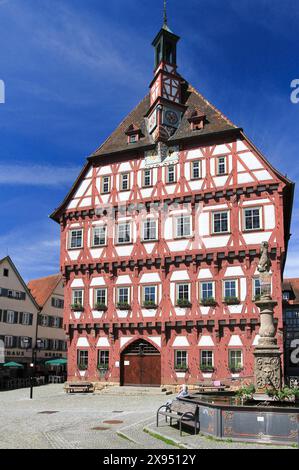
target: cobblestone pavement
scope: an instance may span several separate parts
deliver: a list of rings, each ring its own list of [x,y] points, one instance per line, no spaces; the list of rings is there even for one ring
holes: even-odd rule
[[[117,394],[66,394],[60,384],[34,388],[34,400],[29,400],[29,389],[22,389],[4,392],[0,392],[0,449],[14,449],[18,448],[35,449],[135,449],[139,448],[152,449],[168,449],[177,448],[176,444],[171,445],[142,431],[147,427],[155,432],[154,423],[156,409],[167,401],[167,397],[159,393],[147,394],[142,395],[121,393]],[[212,441],[202,437],[196,437],[185,434],[180,442],[178,430],[159,427],[159,433],[190,448],[230,448],[239,447],[249,448],[246,444],[236,444]],[[104,422],[111,420],[119,421],[113,424]],[[56,412],[50,414],[43,412]],[[97,430],[93,428],[106,428]]]

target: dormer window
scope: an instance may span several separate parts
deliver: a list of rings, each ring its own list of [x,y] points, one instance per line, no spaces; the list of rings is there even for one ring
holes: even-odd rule
[[[192,131],[201,130],[204,128],[205,123],[206,119],[206,115],[201,111],[198,109],[194,109],[190,114],[188,118],[191,128]]]
[[[133,143],[137,142],[138,138],[139,137],[135,134],[134,134],[130,136],[129,137],[129,143]]]
[[[290,300],[290,292],[288,291],[283,291],[283,300],[287,301]]]
[[[140,128],[134,124],[131,124],[127,129],[125,132],[125,133],[127,136],[128,140],[128,144],[133,144],[139,141],[142,136],[143,138],[143,135]]]

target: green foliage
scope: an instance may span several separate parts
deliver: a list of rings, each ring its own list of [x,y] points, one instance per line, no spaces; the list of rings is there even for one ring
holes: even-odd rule
[[[146,308],[157,308],[157,306],[155,302],[153,301],[147,300],[149,301],[144,301],[143,303],[143,307]]]
[[[239,298],[237,297],[230,297],[226,296],[228,297],[224,297],[224,303],[231,305],[235,304],[239,304],[240,302]]]
[[[117,305],[118,309],[123,310],[129,310],[131,309],[131,305],[129,303],[123,302],[119,302]]]
[[[107,310],[107,306],[103,303],[98,302],[98,303],[95,304],[95,309],[99,311],[105,311]]]
[[[78,304],[73,304],[71,305],[71,309],[75,311],[83,311],[84,309],[82,305],[77,303]]]
[[[183,308],[190,308],[192,305],[190,301],[186,299],[178,299],[177,302],[177,306]]]
[[[293,401],[297,398],[298,400],[299,396],[299,389],[298,387],[294,388],[285,386],[280,390],[269,389],[268,388],[267,393],[269,397],[273,397],[276,401]]]
[[[244,399],[251,399],[253,395],[255,392],[255,386],[252,384],[249,385],[240,387],[236,392],[236,396],[239,398]]]
[[[204,306],[215,306],[216,304],[216,300],[212,297],[208,297],[210,298],[201,299],[200,303]]]

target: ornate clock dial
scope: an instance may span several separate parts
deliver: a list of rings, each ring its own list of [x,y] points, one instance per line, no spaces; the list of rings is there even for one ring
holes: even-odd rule
[[[165,113],[165,118],[168,124],[172,125],[176,125],[178,122],[178,116],[174,111],[168,110]]]

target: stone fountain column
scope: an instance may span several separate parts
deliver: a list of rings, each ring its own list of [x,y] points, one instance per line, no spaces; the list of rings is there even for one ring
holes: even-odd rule
[[[263,241],[261,251],[261,257],[258,269],[260,273],[261,295],[260,299],[254,303],[260,308],[260,328],[259,333],[260,337],[257,345],[254,350],[254,378],[256,393],[263,393],[268,389],[280,389],[282,384],[281,363],[281,353],[275,337],[275,328],[273,318],[273,312],[277,302],[271,299],[271,285],[270,262],[268,251],[268,243]]]

